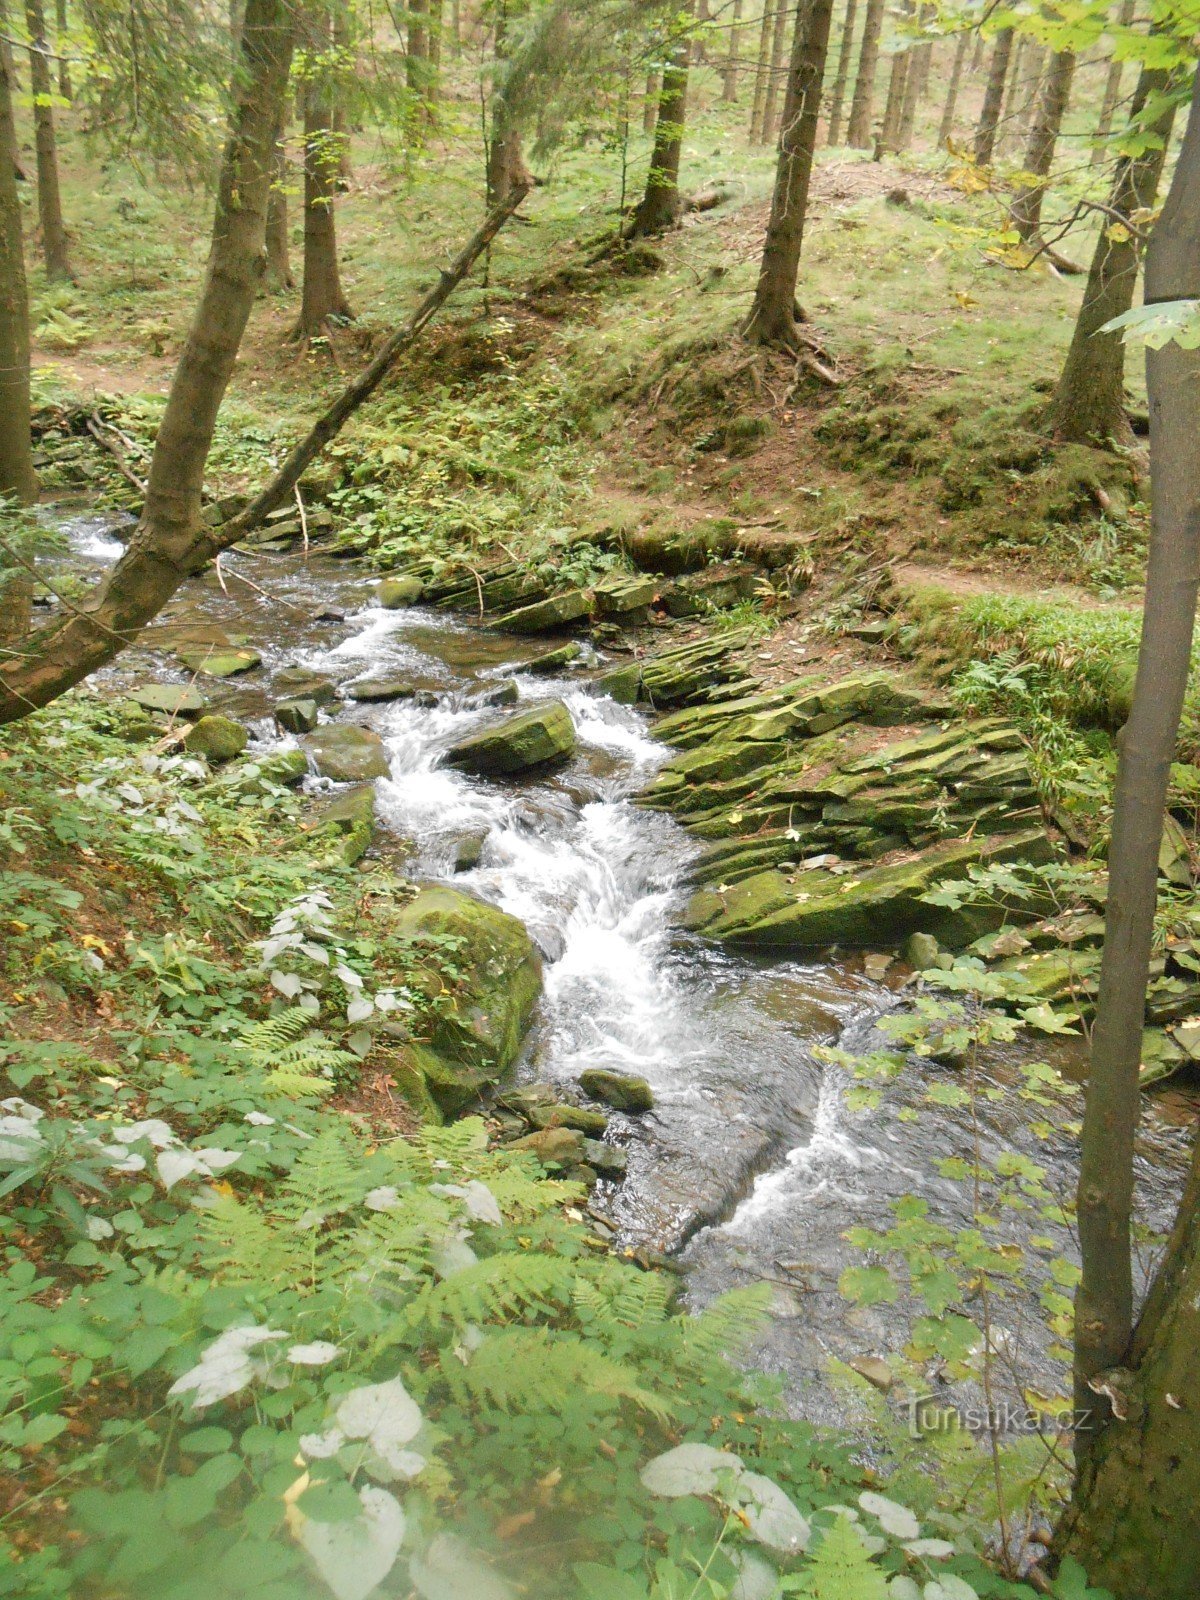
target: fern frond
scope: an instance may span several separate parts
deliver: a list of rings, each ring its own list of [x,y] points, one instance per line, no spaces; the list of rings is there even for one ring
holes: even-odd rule
[[[519,1254],[509,1253],[485,1258],[440,1282],[427,1284],[410,1307],[411,1322],[435,1325],[447,1321],[461,1327],[506,1317],[533,1306],[569,1302],[572,1284],[572,1263],[559,1256],[531,1252]]]
[[[763,1324],[771,1302],[772,1292],[768,1284],[756,1284],[727,1292],[716,1299],[698,1315],[679,1318],[675,1324],[678,1350],[683,1363],[690,1366],[735,1358]]]
[[[489,1334],[465,1365],[449,1352],[443,1354],[442,1369],[449,1383],[462,1397],[506,1411],[551,1412],[562,1415],[579,1405],[581,1396],[596,1396],[617,1401],[627,1401],[664,1422],[674,1414],[669,1401],[640,1385],[636,1369],[612,1359],[574,1334],[537,1327],[504,1327]]]

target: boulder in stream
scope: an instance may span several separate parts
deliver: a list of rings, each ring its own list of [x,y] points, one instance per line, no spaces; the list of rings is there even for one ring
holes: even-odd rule
[[[576,741],[575,728],[566,704],[556,700],[535,706],[465,739],[451,747],[446,758],[448,764],[484,776],[503,776],[521,773],[564,761],[574,752]]]
[[[401,609],[416,605],[423,598],[424,586],[420,579],[409,574],[383,579],[376,590],[376,598],[380,606],[386,609]]]
[[[276,705],[274,713],[275,719],[281,729],[294,734],[310,732],[317,727],[319,716],[319,709],[316,701],[310,698],[297,698],[280,702]]]
[[[274,675],[273,686],[284,694],[284,698],[291,700],[298,699],[314,700],[321,707],[339,700],[338,686],[331,678],[302,666],[293,665],[284,668]]]
[[[360,783],[389,775],[390,769],[381,738],[373,731],[348,724],[334,723],[323,727],[307,735],[305,741],[320,774],[335,781]]]
[[[375,832],[375,790],[372,784],[366,783],[341,794],[322,811],[315,832],[319,835],[330,835],[335,853],[347,865],[354,865],[366,852],[373,841]]]
[[[189,753],[202,755],[215,765],[234,759],[244,751],[249,741],[248,731],[240,722],[219,714],[208,714],[200,717],[184,734],[183,743]]]
[[[400,912],[393,924],[393,936],[419,951],[422,940],[455,940],[453,963],[461,975],[448,999],[439,991],[439,1008],[430,1015],[427,1040],[407,1046],[405,1054],[411,1066],[418,1070],[434,1103],[447,1116],[463,1109],[489,1083],[500,1079],[517,1058],[541,993],[542,965],[527,930],[518,919],[470,895],[443,885],[428,885]]]
[[[201,693],[191,685],[161,684],[150,684],[131,689],[128,698],[147,711],[160,712],[170,716],[193,718],[201,716],[207,708],[207,703]]]
[[[263,661],[260,652],[248,646],[227,647],[218,645],[206,645],[181,647],[176,653],[181,662],[191,671],[222,679],[241,674],[259,667]]]
[[[581,1075],[580,1086],[587,1095],[620,1111],[630,1113],[641,1113],[651,1110],[655,1104],[653,1093],[645,1078],[605,1069],[587,1069]]]

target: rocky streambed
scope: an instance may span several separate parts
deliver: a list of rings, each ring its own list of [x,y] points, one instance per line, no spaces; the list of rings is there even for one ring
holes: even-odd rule
[[[1074,1184],[1067,1110],[1039,1111],[1036,1137],[1011,1055],[984,1063],[987,1093],[976,1113],[923,1101],[930,1076],[954,1077],[954,1065],[909,1059],[880,1106],[849,1109],[850,1075],[816,1047],[873,1048],[879,1019],[906,1004],[913,965],[995,933],[1007,908],[934,908],[921,896],[980,861],[1045,862],[1056,848],[1041,824],[1022,740],[1002,722],[962,722],[940,698],[893,670],[865,670],[766,688],[754,676],[750,634],[733,626],[678,634],[660,619],[740,597],[742,571],[612,575],[593,590],[555,594],[507,564],[467,573],[416,571],[379,586],[354,565],[276,538],[277,549],[241,551],[189,588],[98,686],[134,737],[171,717],[220,782],[253,794],[276,782],[301,784],[312,798],[312,822],[350,862],[372,850],[426,886],[412,903],[413,923],[462,938],[474,980],[452,1028],[409,1049],[404,1089],[425,1112],[454,1114],[483,1092],[499,1138],[523,1138],[566,1171],[589,1170],[596,1227],[621,1246],[675,1256],[696,1304],[735,1284],[769,1281],[775,1309],[755,1359],[784,1378],[794,1408],[829,1417],[840,1405],[822,1378],[828,1357],[884,1359],[906,1340],[904,1307],[849,1311],[836,1286],[841,1271],[861,1258],[843,1236],[853,1224],[887,1227],[898,1197],[914,1193],[953,1231],[971,1222],[963,1187],[944,1176],[944,1161],[976,1149],[1028,1151],[1065,1195]],[[1184,1132],[1149,1108],[1140,1160],[1149,1222],[1167,1221],[1183,1163]],[[1034,1303],[1011,1337],[1028,1343],[1029,1366],[1053,1383],[1055,1362]],[[83,559],[105,562],[119,549],[99,525],[71,529]],[[1069,1069],[1078,1044],[1053,1045]]]

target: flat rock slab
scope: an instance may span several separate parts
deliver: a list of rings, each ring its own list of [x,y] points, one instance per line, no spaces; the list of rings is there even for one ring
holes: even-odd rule
[[[201,693],[190,685],[153,684],[137,687],[129,692],[129,698],[146,710],[164,713],[171,716],[200,717],[207,708],[207,703]]]
[[[421,580],[414,576],[401,576],[382,580],[376,591],[376,598],[380,606],[386,609],[400,609],[415,605],[423,598],[424,586]]]
[[[452,746],[446,756],[447,764],[484,776],[512,775],[566,760],[575,751],[577,734],[567,706],[562,701],[551,701],[515,715]]]
[[[304,742],[313,759],[319,773],[335,781],[360,783],[389,775],[390,768],[382,741],[375,732],[346,724],[330,724],[307,735]]]
[[[434,692],[435,686],[431,680],[414,681],[411,677],[363,680],[350,685],[345,693],[351,700],[362,703],[380,703],[403,699],[412,699],[425,692]]]
[[[507,613],[495,625],[505,631],[526,634],[538,633],[564,627],[590,615],[594,606],[594,596],[587,590],[573,590]]]
[[[956,840],[884,866],[854,863],[851,870],[836,873],[822,866],[788,873],[776,869],[756,873],[735,884],[700,890],[689,902],[684,914],[684,926],[704,936],[748,947],[806,949],[840,945],[863,948],[896,945],[915,931],[930,932],[949,948],[958,948],[1004,919],[1003,907],[966,907],[957,912],[928,904],[922,897],[941,882],[963,876],[975,862],[1018,860],[1040,864],[1053,858],[1054,850],[1045,833],[1039,829],[994,840]]]
[[[228,648],[215,645],[179,648],[176,653],[180,661],[190,670],[219,678],[227,678],[255,669],[262,664],[261,652],[249,647]]]

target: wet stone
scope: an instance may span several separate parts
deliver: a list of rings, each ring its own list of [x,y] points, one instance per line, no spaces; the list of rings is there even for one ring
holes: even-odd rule
[[[184,746],[190,753],[202,755],[215,764],[231,760],[243,752],[249,741],[248,731],[241,723],[222,715],[211,714],[200,717],[188,730],[183,739]]]
[[[165,713],[169,716],[198,717],[205,711],[207,703],[200,691],[189,685],[154,684],[139,687],[130,691],[129,698],[145,710]]]
[[[484,776],[511,775],[555,764],[567,759],[574,751],[576,743],[575,728],[567,707],[560,701],[552,701],[515,715],[503,722],[465,739],[451,747],[446,758],[448,764]]]
[[[294,699],[278,703],[273,714],[278,724],[284,731],[296,734],[309,732],[316,728],[319,717],[319,710],[316,701],[311,699]]]
[[[273,687],[283,692],[286,699],[292,700],[301,699],[314,701],[320,706],[331,704],[339,699],[338,687],[332,679],[301,666],[290,666],[282,669],[273,676]]]
[[[454,873],[461,873],[474,870],[480,863],[487,836],[483,831],[468,836],[459,841],[456,847],[453,865]]]
[[[380,606],[388,610],[406,608],[417,604],[423,598],[424,586],[419,578],[412,576],[399,576],[382,580],[376,591],[376,598]]]
[[[331,724],[306,735],[306,744],[321,775],[340,782],[364,782],[376,777],[388,777],[390,769],[382,741],[374,732],[347,724]]]
[[[181,648],[176,652],[180,660],[189,670],[218,678],[227,678],[253,670],[261,665],[262,656],[257,650],[247,647],[228,649],[219,646],[203,647]]]
[[[587,1069],[580,1078],[581,1089],[589,1096],[623,1112],[638,1113],[650,1110],[655,1103],[652,1090],[644,1078],[603,1069]]]

